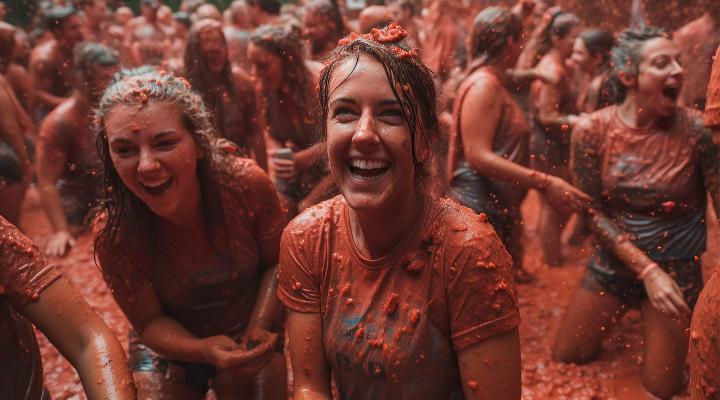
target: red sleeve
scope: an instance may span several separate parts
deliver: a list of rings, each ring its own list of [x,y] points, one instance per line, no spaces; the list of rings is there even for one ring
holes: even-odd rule
[[[249,172],[251,193],[250,199],[254,208],[253,215],[254,231],[260,247],[261,253],[261,257],[265,265],[273,266],[277,263],[281,236],[283,229],[287,223],[287,219],[285,213],[280,205],[277,193],[269,177],[256,163],[252,162]]]
[[[707,127],[718,126],[720,125],[720,46],[716,51],[712,67],[712,70],[706,97],[706,105],[704,117],[704,122]]]
[[[520,322],[516,290],[510,256],[490,225],[480,222],[477,237],[465,241],[461,246],[450,246],[445,270],[447,305],[452,339],[455,350],[458,351],[482,342],[490,337],[516,329]]]
[[[319,313],[321,309],[321,286],[319,270],[321,264],[317,259],[321,253],[319,241],[313,240],[312,227],[303,226],[302,221],[307,211],[290,223],[282,234],[278,279],[278,287],[277,294],[280,299],[290,310],[307,313]]]
[[[35,245],[14,226],[0,216],[0,296],[5,297],[16,310],[22,310],[29,302],[37,300],[40,293],[61,275],[53,266],[49,265],[47,260],[40,252]]]

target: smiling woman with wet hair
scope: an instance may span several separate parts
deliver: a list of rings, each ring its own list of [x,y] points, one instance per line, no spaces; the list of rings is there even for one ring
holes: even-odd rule
[[[710,193],[716,212],[720,211],[720,148],[695,112],[676,105],[685,73],[679,63],[680,51],[667,35],[656,27],[621,32],[613,52],[614,76],[623,89],[620,104],[597,111],[579,123],[572,133],[571,168],[574,184],[593,198],[593,207],[586,216],[599,244],[586,272],[570,301],[554,345],[553,358],[559,361],[581,363],[593,360],[599,353],[604,336],[629,307],[641,307],[645,329],[644,340],[645,361],[642,368],[643,381],[648,391],[661,398],[670,398],[682,387],[688,343],[686,330],[689,326],[689,317],[702,287],[700,259],[706,245],[706,193]]]
[[[220,399],[253,393],[259,372],[265,385],[262,390],[284,390],[284,365],[282,355],[276,351],[277,334],[268,332],[278,316],[279,303],[274,295],[279,238],[285,220],[272,184],[266,174],[251,160],[233,156],[238,149],[229,142],[217,139],[210,117],[201,99],[184,79],[145,69],[123,72],[105,92],[96,113],[98,151],[104,166],[105,197],[97,223],[96,254],[103,273],[118,304],[133,326],[129,356],[141,398],[203,398],[211,384]]]
[[[518,337],[519,314],[510,258],[490,225],[474,212],[431,192],[430,176],[434,144],[440,140],[434,75],[418,60],[417,52],[402,45],[407,32],[393,24],[387,28],[345,38],[330,55],[320,79],[321,130],[326,143],[330,172],[342,194],[311,208],[294,219],[282,234],[278,295],[288,308],[288,330],[296,399],[331,399],[330,371],[334,377],[341,398],[445,399],[520,399],[520,351]]]

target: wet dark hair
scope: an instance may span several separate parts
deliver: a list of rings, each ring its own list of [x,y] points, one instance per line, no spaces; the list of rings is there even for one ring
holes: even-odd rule
[[[618,78],[618,73],[628,73],[634,75],[638,75],[638,68],[643,46],[647,41],[658,38],[670,38],[669,34],[661,28],[655,27],[645,27],[636,29],[627,29],[621,32],[617,39],[617,42],[611,53],[611,61],[612,73],[607,82],[602,85],[607,93],[609,104],[618,104],[625,100],[627,93],[627,88]]]
[[[119,57],[116,51],[99,43],[89,42],[84,42],[77,45],[74,50],[74,68],[77,78],[82,82],[88,81],[88,74],[90,67],[99,65],[102,66],[115,66],[119,64]]]
[[[413,161],[417,177],[424,181],[431,175],[430,163],[434,161],[431,156],[427,162],[421,162],[417,159],[416,148],[420,140],[426,146],[428,153],[433,154],[433,149],[440,139],[440,126],[438,116],[438,96],[436,88],[436,75],[422,63],[416,50],[411,50],[402,42],[408,33],[394,23],[387,28],[374,30],[371,34],[362,35],[352,34],[340,41],[340,45],[325,58],[326,65],[320,76],[318,94],[320,110],[320,133],[323,141],[327,141],[327,119],[329,115],[329,101],[331,94],[330,82],[336,69],[346,61],[353,60],[356,66],[362,56],[370,57],[382,65],[394,95],[399,100],[403,115],[410,132]],[[404,35],[397,33],[399,28]]]
[[[200,36],[202,32],[214,30],[220,31],[227,52],[227,44],[222,29],[222,24],[217,21],[209,19],[203,19],[195,23],[190,30],[187,37],[184,55],[184,75],[188,80],[194,89],[200,93],[205,97],[212,89],[211,85],[208,81],[209,75],[201,49]],[[224,85],[230,89],[232,88],[231,67],[229,60],[226,58],[224,67],[221,73],[221,79]]]
[[[335,29],[334,31],[338,39],[345,33],[345,25],[341,14],[337,4],[330,0],[309,0],[303,7],[305,12],[322,15],[328,19],[333,24]]]
[[[305,63],[304,50],[303,44],[298,30],[289,25],[281,26],[264,25],[254,30],[250,37],[250,43],[272,54],[280,59],[283,65],[283,79],[284,83],[281,90],[285,90],[288,98],[299,110],[299,118],[305,118],[309,111],[308,94],[313,88],[313,78]]]
[[[155,230],[157,218],[145,203],[141,200],[124,184],[112,162],[105,124],[105,118],[114,107],[121,104],[142,105],[151,101],[168,102],[177,106],[182,115],[182,121],[190,133],[198,148],[198,152],[205,156],[197,161],[197,173],[201,194],[201,208],[206,220],[206,228],[221,218],[220,214],[219,198],[210,172],[214,165],[211,141],[216,135],[211,119],[200,96],[191,89],[190,84],[185,80],[147,66],[136,69],[121,71],[105,91],[94,114],[93,127],[96,133],[96,145],[99,156],[104,168],[104,197],[96,211],[107,215],[106,223],[100,228],[95,241],[95,248],[109,249],[130,239],[140,239],[137,243],[146,244],[147,249],[137,249],[146,254],[154,254],[157,235]]]
[[[601,54],[603,63],[605,63],[610,59],[611,53],[615,40],[611,32],[601,29],[584,30],[579,36],[585,45],[591,56]]]
[[[416,6],[413,0],[399,0],[396,2],[400,7],[400,8],[405,10],[409,10],[413,17],[416,13]]]
[[[498,61],[497,58],[507,46],[510,39],[517,40],[522,32],[522,24],[519,18],[509,10],[506,7],[488,7],[478,13],[473,22],[469,46],[470,56],[470,63],[476,65],[491,65]]]
[[[192,22],[190,16],[191,15],[186,12],[182,11],[179,11],[172,14],[172,17],[174,21],[184,26],[189,29],[192,25]]]
[[[61,29],[66,21],[71,17],[77,14],[77,10],[71,6],[64,7],[60,6],[54,6],[45,12],[45,22],[47,29],[52,31],[56,30]]]
[[[279,15],[281,7],[281,3],[277,0],[247,0],[247,3],[251,6],[258,6],[262,10],[270,14],[275,15]]]
[[[544,54],[552,48],[552,37],[564,38],[566,36],[582,21],[574,14],[557,9],[550,13],[550,19],[542,33],[541,39],[540,54]]]

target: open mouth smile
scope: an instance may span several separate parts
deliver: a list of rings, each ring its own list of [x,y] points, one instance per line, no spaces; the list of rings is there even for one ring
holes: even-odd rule
[[[374,181],[380,179],[386,175],[390,168],[390,163],[386,160],[377,160],[353,158],[347,161],[347,166],[353,178],[354,179],[364,181]]]
[[[140,182],[140,185],[144,191],[152,195],[160,195],[167,191],[170,187],[173,181],[173,178],[165,178],[167,179],[155,182],[150,182],[146,183],[144,182]]]

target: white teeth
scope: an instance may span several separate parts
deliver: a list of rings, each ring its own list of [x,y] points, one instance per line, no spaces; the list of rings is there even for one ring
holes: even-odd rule
[[[167,178],[167,179],[154,183],[141,182],[141,184],[149,188],[157,188],[168,182],[170,178]]]
[[[382,160],[370,160],[352,159],[351,162],[351,166],[360,169],[370,170],[371,169],[379,169],[384,168],[388,166],[388,161]]]

